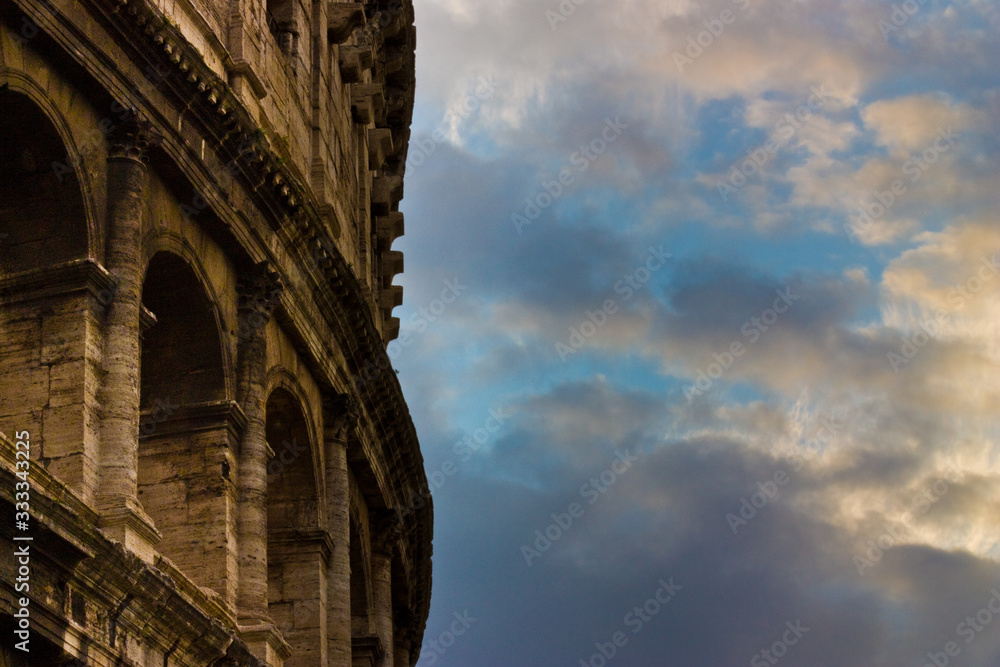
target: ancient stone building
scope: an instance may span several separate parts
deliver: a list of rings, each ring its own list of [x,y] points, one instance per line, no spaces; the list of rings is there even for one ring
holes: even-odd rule
[[[401,288],[392,284],[403,260],[391,243],[404,232],[400,202],[413,99],[415,34],[410,0],[0,0],[0,529],[4,533],[0,577],[0,665],[402,667],[415,664],[428,611],[431,575],[432,511],[416,434],[385,348],[397,334]]]

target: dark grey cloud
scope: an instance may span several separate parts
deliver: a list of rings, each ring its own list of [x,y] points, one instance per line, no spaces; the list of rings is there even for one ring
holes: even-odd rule
[[[616,444],[643,453],[592,505],[576,491],[602,464],[567,460],[568,470],[544,464],[551,452],[571,451],[579,442],[575,435],[546,429],[539,421],[551,415],[555,426],[564,422],[554,414],[574,396],[580,420],[588,421],[600,395],[609,413],[629,395],[609,396],[607,386],[563,386],[521,411],[508,438],[526,440],[517,453],[540,462],[539,476],[524,484],[522,459],[513,457],[510,442],[497,448],[484,475],[459,476],[439,495],[437,540],[455,544],[434,563],[464,585],[439,592],[427,631],[432,638],[454,611],[467,609],[479,620],[469,635],[437,658],[441,665],[577,665],[620,630],[630,639],[616,658],[621,665],[663,665],[665,657],[678,665],[748,665],[755,655],[780,641],[789,621],[809,628],[783,660],[784,664],[911,666],[950,641],[964,642],[955,626],[987,604],[1000,572],[995,563],[961,553],[915,545],[891,546],[862,577],[852,559],[881,534],[866,524],[855,530],[837,525],[835,518],[810,513],[809,496],[830,491],[828,476],[804,469],[796,473],[785,460],[747,449],[742,442],[711,436],[653,444],[639,435]],[[726,518],[780,469],[788,473],[788,482],[734,534]],[[626,626],[626,614],[655,596],[660,579],[671,579],[683,589],[635,634],[636,622]],[[551,515],[565,515],[573,501],[585,509],[565,530],[550,530],[551,544],[527,565],[521,549],[556,522]],[[984,667],[1000,657],[996,633],[982,632],[962,649]],[[907,461],[882,464],[885,484],[902,483],[914,475]],[[651,406],[657,400],[650,395],[635,402]],[[656,420],[649,412],[634,417]]]

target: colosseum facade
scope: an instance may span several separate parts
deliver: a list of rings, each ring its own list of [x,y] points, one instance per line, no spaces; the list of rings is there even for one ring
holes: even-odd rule
[[[410,0],[3,0],[0,9],[0,493],[4,542],[0,580],[0,665],[360,667],[408,667],[416,663],[430,602],[432,509],[416,433],[385,347],[400,330],[392,311],[402,300],[402,254],[390,248],[404,230],[399,208],[413,103],[415,34]]]

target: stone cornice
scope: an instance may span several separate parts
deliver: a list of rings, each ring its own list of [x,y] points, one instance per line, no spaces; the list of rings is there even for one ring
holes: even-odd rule
[[[224,606],[189,580],[165,559],[158,558],[155,566],[149,565],[118,543],[110,540],[96,527],[96,512],[33,460],[29,476],[31,484],[31,529],[33,553],[62,570],[72,585],[111,611],[105,623],[110,645],[101,647],[106,652],[113,648],[116,635],[141,633],[157,640],[163,652],[181,643],[189,655],[210,664],[231,652],[241,654],[234,621]],[[7,436],[0,432],[0,504],[13,506],[15,483],[15,446]],[[35,599],[36,610],[48,609],[48,600]],[[248,661],[240,664],[262,667],[258,661]],[[182,619],[182,624],[170,623],[167,619]],[[5,533],[11,529],[11,524],[1,527]]]
[[[0,275],[0,306],[26,301],[35,301],[46,298],[86,290],[104,304],[110,303],[116,288],[116,282],[107,270],[91,258],[67,262],[63,264],[35,269],[11,274]]]

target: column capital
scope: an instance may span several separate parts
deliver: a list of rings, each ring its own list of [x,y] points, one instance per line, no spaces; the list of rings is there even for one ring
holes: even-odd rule
[[[239,277],[237,285],[241,337],[250,336],[262,329],[270,319],[283,291],[278,273],[265,261],[255,265]]]
[[[403,532],[403,521],[397,511],[388,509],[372,513],[370,522],[372,550],[387,555],[391,555]]]
[[[354,397],[348,394],[334,394],[323,396],[323,413],[325,425],[325,431],[328,438],[344,442],[357,425],[360,417],[360,405]]]
[[[148,150],[160,145],[164,137],[156,131],[150,121],[140,116],[136,109],[128,109],[126,117],[108,133],[108,159],[126,158],[142,162],[146,161]]]

